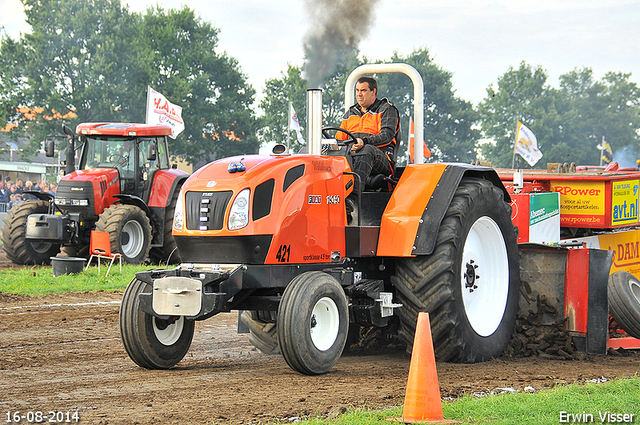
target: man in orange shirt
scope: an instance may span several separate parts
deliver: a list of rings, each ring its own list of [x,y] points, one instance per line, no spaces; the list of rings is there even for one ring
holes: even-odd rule
[[[395,162],[395,147],[400,141],[400,126],[399,113],[396,107],[386,98],[377,99],[377,81],[371,77],[361,77],[357,80],[356,89],[356,104],[352,105],[343,117],[341,127],[350,132],[356,137],[356,143],[352,144],[353,158],[353,171],[358,174],[365,188],[378,189],[384,185],[384,176],[392,175]],[[337,132],[336,139],[345,140],[349,137],[342,132]]]

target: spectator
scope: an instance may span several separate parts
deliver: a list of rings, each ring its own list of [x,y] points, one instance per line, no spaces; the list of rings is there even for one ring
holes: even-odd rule
[[[0,181],[0,203],[5,203],[5,204],[9,202],[9,192],[5,189],[4,182]]]
[[[30,200],[37,199],[36,197],[30,194],[25,194],[24,192],[32,191],[34,190],[33,183],[30,181],[26,181],[25,186],[23,193],[22,199],[25,200]]]
[[[20,202],[20,198],[18,197],[22,196],[20,194],[12,193],[10,196],[10,201],[8,205],[8,209],[11,209],[12,207]]]
[[[22,194],[24,190],[24,184],[22,179],[17,179],[15,185],[17,188],[18,193]]]
[[[50,188],[50,192],[55,196],[57,189],[57,183],[53,182],[49,184]]]

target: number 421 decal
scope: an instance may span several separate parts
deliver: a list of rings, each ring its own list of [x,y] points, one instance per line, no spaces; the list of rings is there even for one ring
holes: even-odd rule
[[[290,254],[291,246],[289,245],[281,245],[277,253],[276,258],[279,262],[289,262],[290,260]]]

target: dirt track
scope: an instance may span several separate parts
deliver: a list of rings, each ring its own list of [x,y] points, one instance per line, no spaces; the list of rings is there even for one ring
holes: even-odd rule
[[[329,412],[360,407],[375,408],[402,405],[410,358],[403,353],[345,355],[330,373],[319,377],[302,376],[292,371],[280,356],[263,355],[251,347],[246,337],[235,332],[237,314],[223,314],[206,321],[197,323],[194,342],[188,355],[175,369],[167,371],[150,371],[139,368],[128,358],[120,341],[117,316],[122,293],[96,292],[38,297],[0,294],[0,366],[2,378],[0,382],[0,412],[57,411],[78,410],[82,423],[111,424],[130,423],[231,424],[263,423],[305,415],[324,415]],[[507,387],[522,391],[528,385],[538,390],[556,385],[605,377],[632,376],[640,371],[639,356],[623,357],[608,355],[590,357],[582,361],[563,361],[539,359],[498,360],[476,365],[437,364],[443,398],[478,392],[488,392]]]

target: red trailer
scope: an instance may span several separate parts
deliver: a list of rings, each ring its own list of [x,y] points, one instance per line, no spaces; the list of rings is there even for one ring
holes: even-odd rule
[[[567,329],[585,352],[604,353],[607,348],[640,348],[640,231],[639,211],[640,173],[637,169],[618,169],[616,165],[606,168],[575,167],[573,172],[552,172],[564,167],[551,167],[547,170],[499,170],[499,174],[512,199],[512,220],[519,229],[518,240],[522,257],[521,267],[524,291],[528,277],[537,283],[529,292],[530,299],[544,292],[547,299],[557,300],[558,314],[550,314],[546,321],[565,317]],[[549,274],[543,279],[533,275],[539,272]],[[609,274],[608,280],[598,276],[604,273]],[[527,307],[521,304],[521,311]]]

